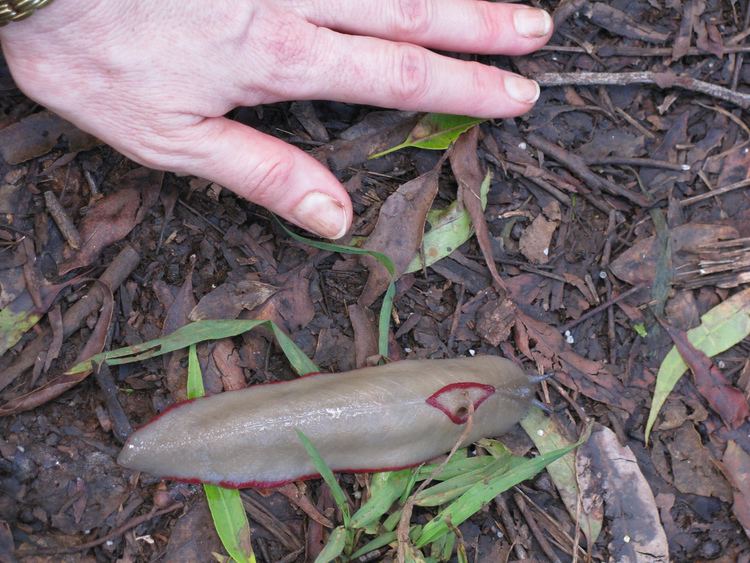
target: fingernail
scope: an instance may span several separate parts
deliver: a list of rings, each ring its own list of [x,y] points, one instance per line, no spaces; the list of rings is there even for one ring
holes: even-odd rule
[[[300,225],[323,237],[337,239],[343,236],[348,229],[346,211],[342,204],[328,195],[320,192],[311,192],[305,196],[292,212],[293,216]]]
[[[514,75],[507,75],[504,80],[505,89],[510,97],[519,102],[527,104],[536,102],[540,94],[540,89],[537,82]]]
[[[525,8],[514,11],[513,19],[515,31],[521,36],[533,38],[546,36],[552,30],[553,22],[551,16],[546,11],[537,9]]]

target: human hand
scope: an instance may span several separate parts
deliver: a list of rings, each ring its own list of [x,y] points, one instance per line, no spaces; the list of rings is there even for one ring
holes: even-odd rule
[[[288,100],[324,99],[396,108],[498,118],[520,115],[529,110],[540,93],[536,83],[500,69],[438,55],[427,48],[474,53],[520,55],[541,47],[551,37],[552,20],[546,12],[520,5],[464,0],[249,0],[206,2],[202,0],[57,0],[28,19],[0,29],[2,48],[16,83],[28,96],[145,166],[199,176],[213,181],[311,231],[328,238],[343,237],[352,220],[352,206],[345,190],[327,168],[299,149],[224,117],[232,108]]]

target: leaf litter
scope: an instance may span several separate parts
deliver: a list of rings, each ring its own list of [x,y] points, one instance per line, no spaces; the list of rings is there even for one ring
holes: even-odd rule
[[[548,51],[512,60],[521,74],[553,73],[557,79],[584,81],[543,88],[541,103],[525,117],[482,124],[457,116],[453,130],[435,117],[315,102],[287,109],[236,111],[237,119],[286,135],[333,168],[351,191],[358,220],[354,247],[374,231],[380,206],[403,185],[433,169],[443,150],[465,151],[467,170],[441,168],[434,201],[418,211],[419,226],[409,238],[410,253],[386,279],[383,313],[356,304],[369,274],[334,244],[317,250],[287,237],[262,211],[199,179],[164,176],[164,197],[144,206],[144,192],[129,203],[111,199],[133,165],[105,147],[89,152],[72,147],[66,133],[38,147],[29,161],[0,170],[0,298],[4,307],[23,291],[21,239],[32,240],[43,280],[61,284],[80,272],[60,273],[77,259],[44,209],[43,192],[53,191],[80,234],[99,200],[122,210],[122,222],[108,233],[86,231],[102,242],[79,261],[96,276],[131,244],[138,260],[108,282],[115,300],[106,350],[159,338],[178,288],[185,287],[191,256],[197,256],[191,282],[196,318],[275,319],[298,348],[296,359],[328,370],[390,358],[439,357],[500,353],[521,363],[529,373],[553,372],[537,396],[556,412],[554,431],[538,423],[527,432],[573,443],[590,417],[612,432],[594,438],[596,464],[582,452],[493,499],[462,498],[473,478],[494,480],[486,468],[546,448],[518,431],[506,436],[457,453],[426,491],[403,552],[417,558],[595,560],[668,557],[672,560],[740,560],[748,550],[744,479],[748,442],[738,393],[747,390],[746,321],[741,302],[748,280],[747,131],[736,108],[745,103],[744,12],[728,4],[689,1],[667,9],[645,1],[621,6],[575,2],[559,4],[555,14],[557,32]],[[9,522],[21,557],[46,545],[70,550],[98,538],[97,557],[148,559],[176,548],[181,531],[207,522],[149,516],[153,505],[175,510],[172,498],[197,507],[195,490],[141,476],[137,482],[113,463],[118,437],[111,432],[115,401],[136,425],[174,401],[159,358],[110,366],[112,386],[102,386],[104,373],[31,411],[0,420],[0,470],[5,486],[1,517]],[[335,527],[327,528],[291,506],[287,495],[252,493],[253,544],[260,559],[293,561],[322,551],[378,560],[395,556],[400,505],[438,465],[434,462],[416,472],[336,477],[354,520],[363,507],[370,511],[355,546],[326,484],[306,484],[312,503]],[[0,358],[3,404],[43,387],[74,362],[97,324],[101,287],[73,285],[56,298],[63,320],[44,317]],[[221,338],[197,347],[207,387],[214,391],[294,377],[267,323],[240,337],[220,324],[212,327]],[[652,311],[663,303],[663,319],[706,356],[686,352],[715,389],[700,391],[689,377],[674,385],[688,368]],[[41,112],[15,92],[0,120],[0,130]],[[417,549],[429,521],[442,513],[451,517],[433,543]],[[415,127],[426,142],[368,161],[368,156],[401,143]],[[136,524],[154,543],[106,534]],[[630,83],[633,67],[661,76],[649,85]],[[456,527],[452,516],[481,505],[485,507]],[[498,293],[491,265],[509,290]],[[469,215],[467,194],[480,203]],[[60,343],[58,358],[44,351]]]

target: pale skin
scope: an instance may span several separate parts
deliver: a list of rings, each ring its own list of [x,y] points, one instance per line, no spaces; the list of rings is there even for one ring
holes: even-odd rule
[[[322,237],[341,238],[351,226],[352,208],[346,191],[326,167],[294,146],[223,117],[233,108],[290,100],[330,100],[400,109],[463,114],[491,118],[515,117],[528,111],[539,96],[537,83],[501,69],[439,55],[429,49],[484,54],[522,55],[542,47],[552,34],[552,20],[546,12],[522,5],[466,0],[164,0],[57,0],[28,19],[0,28],[0,42],[16,83],[28,96],[145,166],[206,178]]]

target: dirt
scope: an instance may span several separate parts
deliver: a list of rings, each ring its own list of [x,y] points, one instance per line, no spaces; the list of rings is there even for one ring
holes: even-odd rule
[[[520,362],[529,373],[552,373],[541,394],[559,428],[573,437],[595,421],[589,456],[598,478],[582,487],[582,500],[603,506],[603,530],[592,546],[581,533],[578,560],[652,561],[667,545],[670,561],[750,561],[750,427],[747,416],[750,364],[747,339],[712,359],[692,353],[684,335],[707,312],[750,284],[750,129],[746,126],[750,76],[746,56],[747,4],[713,1],[599,3],[575,0],[544,6],[554,12],[558,29],[548,48],[523,58],[478,57],[489,62],[569,85],[545,87],[534,111],[519,119],[487,122],[461,140],[449,163],[441,161],[445,151],[405,149],[369,162],[366,156],[404,141],[418,115],[322,101],[237,109],[232,117],[300,146],[331,167],[351,192],[356,215],[349,241],[374,234],[369,247],[396,254],[398,272],[405,272],[429,208],[477,196],[473,189],[488,169],[494,174],[479,234],[431,266],[399,277],[391,322],[390,360],[500,354]],[[5,68],[0,78],[0,309],[10,315],[0,346],[0,551],[0,561],[210,560],[220,549],[199,486],[166,482],[120,468],[114,460],[127,433],[185,395],[186,354],[107,368],[87,377],[64,376],[64,370],[91,354],[156,338],[192,320],[211,318],[272,319],[325,371],[346,371],[377,359],[377,314],[388,279],[379,264],[295,243],[267,213],[208,181],[146,170],[33,104],[11,85]],[[459,528],[470,560],[572,560],[576,525],[548,474],[544,473],[503,494]],[[312,561],[329,533],[280,491],[244,493],[258,561]],[[209,393],[294,377],[268,333],[251,333],[198,348]],[[682,378],[667,399],[647,445],[644,433],[658,368],[675,342],[696,374]],[[301,492],[327,518],[336,518],[326,486],[309,480]],[[367,496],[364,476],[339,476],[355,508]],[[520,429],[503,438],[514,452],[528,452],[532,445]],[[606,72],[610,86],[561,73]],[[53,192],[70,224],[54,219],[46,192]],[[645,83],[626,73],[657,72],[657,79]],[[370,560],[390,560],[395,552],[380,549]],[[431,512],[418,508],[414,521],[424,522]],[[470,203],[475,223],[482,210]]]

